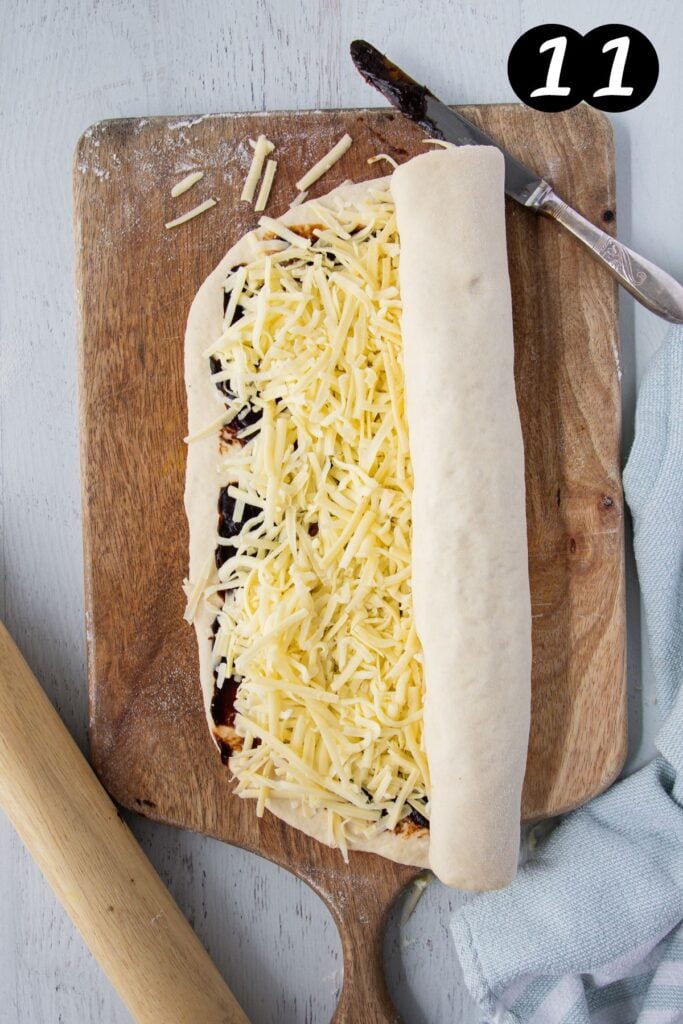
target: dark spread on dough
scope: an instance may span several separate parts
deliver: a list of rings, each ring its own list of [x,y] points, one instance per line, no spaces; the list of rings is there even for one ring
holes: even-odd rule
[[[259,422],[263,412],[249,403],[245,403],[234,419],[222,428],[221,435],[227,434],[229,440],[236,440],[242,444],[246,444],[246,439],[241,439],[236,436],[238,432]],[[232,389],[230,380],[216,381],[215,386],[230,402],[234,402],[238,397]],[[212,375],[221,372],[224,368],[221,359],[213,355],[209,357],[210,371]]]
[[[399,822],[394,830],[395,835],[407,837],[415,835],[427,834],[429,828],[428,822],[425,827],[415,823],[411,814]]]
[[[211,713],[215,726],[234,726],[236,711],[234,706],[240,680],[234,676],[226,677],[221,688],[217,687],[218,668],[217,665],[214,669],[214,692],[211,704]],[[222,658],[219,664],[226,664],[228,659]]]
[[[399,821],[394,830],[395,835],[409,836],[420,834],[428,833],[430,826],[429,821],[412,807],[410,813],[405,817]]]
[[[220,489],[218,503],[218,534],[222,539],[230,540],[238,536],[247,522],[257,516],[261,510],[256,506],[245,504],[242,519],[238,523],[235,519],[235,512],[236,500],[228,493],[229,484]],[[219,570],[225,562],[236,554],[237,549],[235,544],[217,544],[215,555],[216,566]]]
[[[325,225],[318,223],[312,223],[301,225],[288,225],[288,229],[298,236],[307,239],[313,240],[317,237],[316,232],[322,232],[326,230]],[[264,241],[283,241],[274,231],[267,230],[261,236]],[[285,265],[300,258],[294,256],[291,261],[289,260],[284,261]]]
[[[234,400],[236,397],[230,386],[230,381],[219,381],[215,383],[216,388],[229,399]],[[221,372],[223,368],[221,360],[217,357],[213,355],[209,357],[210,371],[212,375]]]
[[[418,811],[411,807],[410,813],[397,824],[393,832],[398,835],[410,835],[430,829],[429,821]],[[361,790],[367,798],[369,803],[373,803],[373,797],[367,788],[361,786]],[[388,813],[386,809],[382,809],[380,813],[380,818],[385,817]]]
[[[373,803],[373,797],[367,788],[361,786],[361,790],[366,797],[369,803]],[[388,813],[386,809],[382,809],[381,814],[380,812],[380,817],[384,817]]]
[[[242,679],[233,675],[225,678],[222,687],[218,687],[218,665],[213,669],[214,685],[213,695],[210,707],[211,714],[214,724],[214,736],[219,746],[222,763],[227,764],[232,754],[243,750],[243,737],[238,734],[235,727],[236,711],[235,705],[238,689]],[[213,640],[218,632],[218,620],[216,617],[212,626]],[[261,738],[257,737],[252,740],[252,747],[260,746]],[[226,664],[226,658],[222,657],[219,664]]]
[[[235,701],[240,680],[234,676],[226,677],[221,688],[217,686],[218,667],[216,666],[213,673],[214,677],[214,689],[210,709],[214,724],[214,734],[219,745],[222,763],[227,764],[234,751],[241,749],[242,740],[235,731],[234,725],[236,713],[235,706]],[[226,659],[222,658],[220,663],[225,665]]]
[[[325,225],[312,223],[313,224],[298,225],[290,229],[297,235],[312,240],[317,237],[315,232],[322,232],[326,230]]]
[[[343,264],[332,250],[325,247],[321,242],[320,246],[316,246],[316,251],[323,252],[329,265],[329,266],[334,268],[343,266]]]
[[[412,822],[416,826],[420,828],[429,829],[429,820],[422,815],[416,809],[411,807],[411,810],[408,816],[408,820]]]
[[[231,323],[235,323],[244,316],[245,310],[243,306],[237,302]],[[225,291],[224,290],[223,299],[223,314],[225,317],[230,301],[230,293]]]

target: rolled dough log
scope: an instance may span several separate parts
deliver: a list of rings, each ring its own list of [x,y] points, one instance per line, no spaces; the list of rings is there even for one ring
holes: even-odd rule
[[[400,281],[403,306],[402,325],[410,447],[414,474],[412,555],[414,615],[425,658],[425,744],[431,778],[430,865],[443,882],[466,889],[493,889],[507,885],[514,877],[518,858],[521,792],[525,768],[530,712],[531,626],[525,505],[523,445],[514,384],[511,303],[506,253],[502,156],[494,147],[470,147],[426,153],[397,168],[391,180],[401,244]]]

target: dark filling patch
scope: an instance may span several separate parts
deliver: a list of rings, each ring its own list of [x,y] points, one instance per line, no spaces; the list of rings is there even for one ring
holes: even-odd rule
[[[248,404],[246,404],[229,426],[238,425],[235,429],[237,431],[252,426],[260,421],[262,417],[262,411]]]
[[[230,381],[226,380],[227,381],[220,381],[215,384],[218,390],[228,398],[233,400],[237,397],[230,387]],[[209,357],[210,371],[212,375],[220,372],[223,368],[220,359],[212,355]]]
[[[320,246],[316,246],[316,250],[324,253],[329,267],[343,267],[344,265],[337,257],[335,253],[321,244]]]
[[[239,303],[237,303],[231,324],[234,324],[245,315],[245,308]],[[223,316],[227,313],[228,306],[230,301],[230,293],[224,291],[223,296]]]
[[[365,787],[361,787],[361,790],[367,798],[369,803],[373,803],[373,798],[371,793]],[[386,809],[382,809],[379,817],[385,817],[388,813]]]
[[[240,680],[233,676],[227,677],[220,688],[217,686],[218,664],[214,669],[214,690],[210,708],[212,717],[217,730],[215,736],[220,748],[222,762],[226,765],[233,752],[233,747],[226,739],[226,730],[234,731],[236,695]],[[220,489],[218,503],[218,535],[224,539],[231,539],[237,536],[248,521],[259,514],[260,508],[246,504],[241,522],[235,522],[235,510],[236,500],[230,496],[227,485]],[[218,544],[215,553],[215,561],[218,569],[231,557],[235,554],[237,549],[234,544]],[[219,618],[213,619],[211,640],[213,644],[220,627]],[[222,658],[219,664],[226,664],[226,658]],[[241,738],[235,734],[235,740],[241,742]],[[225,592],[218,592],[224,600]],[[258,745],[261,740],[255,740],[253,745]]]
[[[240,680],[233,676],[227,677],[220,689],[216,684],[218,673],[217,666],[214,670],[214,692],[211,704],[211,713],[215,726],[234,726],[236,712],[234,707]],[[224,665],[228,659],[222,658],[220,663]]]
[[[234,517],[236,500],[228,494],[228,485],[220,489],[218,503],[218,535],[224,539],[231,539],[239,535],[246,523],[257,516],[261,510],[257,507],[245,503],[242,521],[236,522]],[[233,544],[219,544],[216,548],[215,556],[216,566],[219,570],[225,562],[236,553],[237,547]]]
[[[214,670],[214,690],[210,708],[215,726],[233,729],[236,715],[235,706],[235,701],[240,680],[233,676],[226,678],[221,689],[217,685],[217,679],[218,671],[216,666]],[[216,739],[219,745],[222,764],[227,764],[229,759],[232,755],[233,749],[222,736],[216,734]],[[226,659],[222,658],[220,663],[226,663]]]
[[[222,428],[221,434],[226,441],[225,434],[231,441],[239,431],[260,421],[263,412],[247,403],[230,423]],[[215,382],[215,386],[229,401],[234,401],[237,397],[232,388],[229,380]],[[221,372],[223,368],[221,360],[215,356],[209,356],[210,370],[212,375]]]
[[[325,226],[322,224],[313,224],[298,225],[290,229],[297,235],[312,240],[317,236],[314,234],[317,230],[321,232],[325,230]]]
[[[223,426],[220,433],[221,440],[225,443],[236,441],[243,446],[248,443],[249,438],[242,438],[238,437],[239,432],[244,429],[260,422],[263,413],[250,405],[246,405],[230,423]]]
[[[415,809],[411,807],[409,815],[400,822],[396,828],[396,832],[406,831],[406,823],[410,823],[408,827],[408,831],[413,831],[418,828],[429,829],[429,821]],[[372,794],[364,786],[360,789],[367,798],[369,803],[373,802]],[[388,812],[384,808],[381,812],[380,817],[386,816]]]
[[[430,825],[428,820],[416,810],[412,806],[408,819],[417,826],[422,828],[429,829]]]
[[[217,684],[218,674],[218,665],[213,669],[214,687],[210,709],[215,728],[214,736],[219,746],[222,762],[226,765],[233,753],[242,749],[242,737],[238,735],[235,729],[236,710],[235,703],[241,679],[233,675],[224,679],[223,686],[219,688]],[[212,623],[212,635],[210,639],[213,644],[220,627],[219,620],[217,616]],[[256,747],[260,745],[262,739],[255,737],[251,746]],[[224,656],[219,664],[225,664],[227,660]]]

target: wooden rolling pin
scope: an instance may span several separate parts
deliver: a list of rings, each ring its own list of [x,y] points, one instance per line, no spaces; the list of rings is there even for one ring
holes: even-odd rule
[[[49,883],[134,1018],[141,1024],[246,1024],[248,1020],[186,920],[120,816],[4,627],[0,622],[0,805],[9,817]]]

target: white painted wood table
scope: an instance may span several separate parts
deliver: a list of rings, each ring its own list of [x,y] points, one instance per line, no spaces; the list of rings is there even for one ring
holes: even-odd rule
[[[3,212],[0,302],[2,387],[0,409],[2,524],[0,614],[79,743],[86,748],[86,704],[70,185],[71,157],[78,135],[96,119],[133,115],[373,105],[380,101],[360,80],[348,59],[348,41],[360,35],[379,45],[449,102],[514,101],[506,76],[507,53],[520,32],[542,22],[567,22],[581,32],[613,20],[641,28],[655,44],[662,66],[656,91],[638,110],[612,118],[616,130],[619,237],[682,278],[680,175],[683,156],[678,116],[682,92],[679,46],[683,9],[677,0],[603,1],[482,0],[466,4],[443,0],[298,0],[184,3],[178,0],[5,0],[0,38],[0,151]],[[335,925],[315,895],[286,872],[235,848],[134,818],[131,825],[255,1024],[325,1023],[331,1015],[341,983],[341,953]],[[130,1019],[6,820],[0,814],[0,1024],[122,1024]],[[438,1024],[479,1019],[463,995],[447,923],[458,896],[434,883],[404,929],[393,922],[387,936],[387,974],[397,1003],[409,1024]],[[629,566],[629,674],[632,766],[648,756],[656,713],[633,572]],[[635,381],[665,333],[665,325],[621,295],[625,451],[631,443]]]

